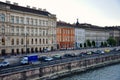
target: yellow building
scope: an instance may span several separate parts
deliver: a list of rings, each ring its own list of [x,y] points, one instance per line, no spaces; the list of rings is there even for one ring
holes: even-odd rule
[[[0,2],[0,55],[10,55],[15,54],[34,53],[41,52],[48,49],[51,50],[57,49],[56,48],[56,15],[50,13],[44,9],[42,11],[39,7],[39,9],[34,8],[36,7],[30,8],[30,6],[24,7],[18,5],[18,3],[11,4],[8,0],[6,3],[2,2]]]

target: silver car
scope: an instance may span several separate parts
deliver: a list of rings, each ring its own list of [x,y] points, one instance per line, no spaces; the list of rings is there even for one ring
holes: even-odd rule
[[[6,61],[2,61],[4,62],[0,62],[0,67],[4,67],[9,66],[10,63]]]

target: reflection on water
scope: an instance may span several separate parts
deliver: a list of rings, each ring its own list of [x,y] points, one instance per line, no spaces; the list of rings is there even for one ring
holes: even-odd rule
[[[88,71],[84,73],[78,74],[64,78],[58,80],[120,80],[120,64],[116,64],[118,65],[114,65],[101,68],[94,70]]]

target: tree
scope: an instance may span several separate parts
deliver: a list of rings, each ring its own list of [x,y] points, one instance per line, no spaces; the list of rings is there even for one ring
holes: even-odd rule
[[[86,43],[84,43],[84,47],[86,47]]]
[[[101,42],[101,47],[105,46],[104,45],[104,42]]]
[[[116,46],[117,43],[115,39],[111,37],[107,40],[107,43],[111,46]]]
[[[90,40],[87,40],[87,46],[91,47],[91,43]]]
[[[103,44],[106,48],[107,46],[107,42],[104,42],[104,44]]]
[[[96,47],[95,46],[95,41],[92,41],[92,46]]]
[[[82,44],[80,44],[80,47],[82,47]]]

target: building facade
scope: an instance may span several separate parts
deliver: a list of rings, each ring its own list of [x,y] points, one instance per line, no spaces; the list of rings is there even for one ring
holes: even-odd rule
[[[88,40],[90,40],[91,44],[93,40],[94,42],[95,40],[96,47],[100,47],[102,42],[106,42],[109,37],[109,31],[108,31],[103,27],[96,26],[89,24],[80,24],[79,27],[83,29],[85,29],[85,42]]]
[[[57,22],[57,32],[56,30],[57,34],[57,48],[60,49],[73,49],[75,45],[74,46],[75,43],[75,39],[74,41],[75,37],[75,30],[73,25],[63,22]]]
[[[75,45],[76,49],[83,47],[84,47],[85,39],[85,30],[78,27],[75,27]]]
[[[56,16],[50,13],[45,10],[37,9],[35,7],[31,8],[29,6],[25,7],[20,6],[16,3],[12,4],[8,1],[6,3],[2,2],[0,2],[0,55],[9,55],[13,54],[30,53],[35,53],[43,51],[47,49],[53,50],[56,49]]]
[[[114,27],[105,27],[105,29],[109,31],[109,33],[110,37],[114,38],[116,41],[118,46],[120,46],[120,27],[116,27],[118,26]]]

